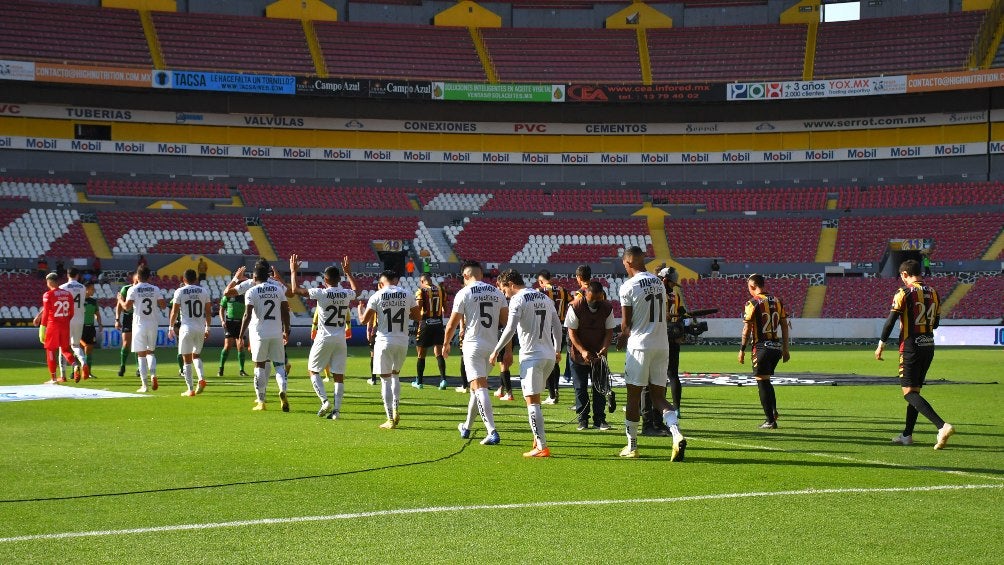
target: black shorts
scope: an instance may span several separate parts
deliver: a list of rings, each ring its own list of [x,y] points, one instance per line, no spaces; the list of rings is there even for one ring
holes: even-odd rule
[[[416,346],[424,348],[442,345],[445,333],[445,328],[441,320],[434,320],[423,320],[419,325],[416,334]]]
[[[93,325],[84,325],[83,330],[81,336],[81,342],[87,345],[94,345],[96,342],[96,327]]]
[[[241,336],[239,334],[240,330],[241,322],[240,320],[226,320],[224,325],[225,333],[225,338],[235,338],[240,339]]]
[[[899,378],[901,387],[908,388],[921,388],[926,380],[926,376],[934,357],[935,350],[933,336],[920,335],[913,338],[901,345],[900,352]]]
[[[752,364],[754,371],[754,376],[773,376],[775,372],[776,367],[782,358],[782,351],[780,342],[765,341],[753,345]]]
[[[131,333],[132,328],[133,314],[132,312],[123,312],[120,316],[121,333]]]

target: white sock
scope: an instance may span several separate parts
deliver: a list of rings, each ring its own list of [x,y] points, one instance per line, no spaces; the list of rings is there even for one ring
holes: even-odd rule
[[[184,365],[183,372],[184,379],[188,390],[191,391],[193,387],[192,373],[193,369],[193,365],[189,363]]]
[[[381,385],[381,395],[388,420],[392,418],[392,400],[393,396],[392,385],[390,377],[380,377]]]
[[[464,423],[464,428],[470,429],[473,425],[475,414],[477,407],[478,399],[475,395],[473,390],[469,394],[469,402],[466,419]]]
[[[672,427],[678,425],[679,418],[677,410],[668,410],[663,412],[662,416],[665,423],[667,427]]]
[[[148,370],[147,357],[143,356],[138,358],[138,367],[142,386],[145,387],[147,386],[147,380]]]
[[[67,363],[64,356],[62,354],[62,348],[59,348],[58,353],[58,371],[60,376],[65,378],[66,374],[66,369]]]
[[[204,380],[204,367],[202,358],[198,358],[193,360],[194,365],[195,373],[199,381]]]
[[[264,404],[266,396],[266,389],[268,378],[268,368],[267,367],[254,367],[254,383],[256,394],[256,400]]]
[[[531,430],[536,440],[538,449],[543,449],[547,447],[544,429],[544,420],[542,410],[540,404],[533,404],[528,406],[528,413]]]
[[[334,404],[334,411],[339,413],[344,393],[344,382],[334,382],[334,395],[335,399]]]
[[[155,356],[151,353],[146,356],[149,369],[148,370],[149,374],[156,376],[157,372],[156,371],[156,367],[157,365]]]
[[[633,450],[637,449],[637,440],[638,426],[639,422],[635,421],[626,420],[625,421],[625,431],[627,438],[629,447]]]
[[[287,392],[287,387],[288,381],[285,370],[285,364],[280,364],[275,367],[276,372],[275,379],[281,394]]]
[[[393,400],[392,405],[393,412],[397,412],[399,407],[400,399],[401,388],[400,379],[398,375],[392,375],[390,378],[392,386],[392,390],[393,394],[392,399]]]
[[[327,402],[328,400],[324,383],[322,375],[318,373],[311,373],[311,380],[315,393],[322,402]]]
[[[480,408],[480,414],[485,425],[488,434],[492,433],[495,429],[495,426],[492,406],[488,389],[483,387],[476,390],[476,395]]]
[[[78,360],[82,366],[85,357],[84,350],[78,345],[71,344],[71,349]]]

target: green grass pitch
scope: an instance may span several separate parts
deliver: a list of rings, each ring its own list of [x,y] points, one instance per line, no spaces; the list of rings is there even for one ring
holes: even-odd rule
[[[957,432],[945,450],[934,452],[935,428],[921,416],[913,447],[892,446],[888,441],[901,430],[905,406],[895,379],[895,351],[879,364],[868,347],[796,347],[779,372],[887,375],[889,384],[870,386],[778,386],[779,430],[756,429],[763,419],[755,387],[684,386],[681,427],[690,440],[685,462],[671,464],[669,438],[640,438],[640,459],[626,461],[616,456],[624,443],[622,410],[608,416],[614,431],[576,431],[571,388],[563,388],[559,405],[543,407],[552,459],[523,459],[531,441],[523,402],[494,402],[502,445],[479,446],[485,430],[478,418],[473,440],[459,439],[456,426],[466,411],[466,396],[452,390],[412,389],[415,359],[409,356],[402,378],[401,428],[378,430],[384,419],[378,388],[366,384],[366,350],[352,348],[341,420],[318,419],[318,402],[304,373],[307,348],[292,348],[291,413],[280,412],[274,380],[269,381],[269,410],[255,413],[250,379],[239,378],[234,354],[223,379],[215,378],[219,349],[206,350],[208,389],[199,397],[183,399],[173,351],[157,350],[161,387],[146,398],[0,402],[0,563],[850,563],[1002,563],[1004,552],[1004,420],[1002,351],[998,349],[939,349],[929,378],[981,384],[931,384],[923,393]],[[40,384],[46,377],[41,351],[0,351],[0,385]],[[734,348],[685,347],[680,369],[692,372],[746,372],[736,361]],[[139,379],[116,377],[117,350],[96,354],[96,380],[64,385],[134,392]],[[621,371],[624,354],[613,353],[611,368]],[[450,357],[448,374],[457,375],[458,358]]]

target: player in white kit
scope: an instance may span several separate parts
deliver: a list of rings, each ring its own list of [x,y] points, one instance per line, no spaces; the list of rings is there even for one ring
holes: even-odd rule
[[[470,397],[466,421],[457,425],[462,439],[470,438],[470,429],[473,424],[475,409],[479,411],[486,428],[486,437],[481,441],[481,445],[497,445],[501,441],[495,425],[488,385],[488,377],[490,370],[489,358],[498,342],[499,328],[505,326],[508,319],[508,305],[505,297],[497,288],[482,281],[483,273],[480,263],[474,261],[468,261],[463,264],[462,275],[465,286],[457,294],[454,299],[452,312],[446,327],[442,346],[443,356],[448,357],[454,333],[458,326],[463,325],[462,348],[462,357],[467,379],[470,383]],[[507,347],[506,351],[510,360],[512,355],[511,347]]]
[[[162,311],[167,305],[159,288],[149,283],[150,268],[144,265],[137,269],[136,274],[138,282],[130,287],[127,293],[124,308],[133,310],[131,350],[137,354],[141,385],[137,392],[147,392],[147,378],[149,374],[152,390],[157,390],[156,361],[154,354]]]
[[[524,453],[524,457],[551,457],[546,441],[540,396],[546,380],[556,363],[560,362],[560,347],[562,336],[561,325],[552,300],[542,292],[526,287],[522,276],[514,269],[509,269],[500,274],[497,280],[499,288],[510,299],[508,320],[502,335],[489,360],[492,365],[517,332],[520,348],[520,385],[527,404],[529,422],[534,438],[534,445],[531,451]]]
[[[678,426],[678,411],[666,399],[666,389],[669,360],[669,349],[666,319],[666,297],[664,284],[658,277],[646,271],[644,252],[636,245],[625,250],[622,261],[629,278],[621,287],[622,322],[621,331],[617,339],[617,349],[627,347],[624,374],[627,387],[627,399],[625,411],[625,426],[628,443],[619,456],[633,458],[637,457],[637,432],[640,415],[642,389],[647,387],[655,409],[661,411],[663,419],[673,436],[672,461],[682,461],[687,443]]]
[[[284,345],[289,336],[290,318],[286,290],[283,286],[269,279],[270,270],[265,264],[257,264],[254,271],[254,284],[245,294],[246,309],[241,323],[240,336],[248,335],[252,359],[255,364],[254,379],[256,394],[256,403],[252,410],[265,410],[266,389],[269,372],[267,362],[271,360],[276,372],[275,378],[278,385],[282,411],[289,412],[287,393],[287,377],[285,367],[285,350]]]
[[[83,378],[90,378],[90,366],[81,346],[81,339],[83,332],[85,310],[84,305],[86,288],[79,280],[79,270],[71,266],[67,271],[67,282],[58,287],[71,293],[74,306],[74,313],[70,321],[70,347],[74,354],[79,360],[82,367]],[[78,383],[81,378],[80,370],[74,369],[73,379]],[[61,364],[65,361],[65,357],[59,356]]]
[[[169,318],[169,338],[174,340],[174,325],[180,318],[180,329],[177,338],[178,350],[183,359],[183,376],[188,389],[181,396],[194,396],[205,389],[206,384],[201,356],[204,342],[208,337],[211,323],[211,307],[209,291],[198,284],[198,275],[195,269],[187,269],[184,274],[185,284],[174,292]],[[198,387],[193,389],[193,365],[198,381]]]
[[[321,401],[321,406],[317,416],[338,419],[344,392],[344,378],[347,355],[346,338],[345,334],[347,315],[350,311],[352,301],[356,299],[358,288],[351,274],[348,255],[344,257],[342,263],[342,271],[352,290],[339,287],[341,274],[336,266],[328,266],[324,272],[324,288],[299,288],[297,280],[299,264],[298,256],[293,254],[289,261],[291,275],[290,286],[293,293],[316,300],[317,328],[308,359],[308,369],[315,392]],[[334,385],[334,404],[329,402],[322,374],[326,368],[330,371]]]
[[[399,374],[407,354],[408,344],[408,319],[418,321],[421,316],[414,294],[397,285],[401,276],[393,270],[384,270],[380,276],[381,288],[371,296],[364,310],[360,304],[359,320],[364,324],[376,321],[376,335],[374,345],[374,361],[373,372],[381,377],[381,390],[387,421],[379,428],[392,429],[397,427],[399,420],[400,381]]]

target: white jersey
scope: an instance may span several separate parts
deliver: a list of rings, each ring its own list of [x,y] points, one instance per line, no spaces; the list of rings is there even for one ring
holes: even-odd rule
[[[502,308],[507,308],[506,299],[503,293],[495,287],[482,281],[478,281],[461,289],[455,296],[452,312],[462,314],[464,322],[464,343],[472,345],[476,349],[481,348],[494,349],[497,344],[499,336],[499,320]]]
[[[58,287],[72,293],[74,306],[74,313],[69,324],[74,325],[83,324],[84,315],[85,311],[84,307],[85,293],[86,288],[83,284],[75,280],[70,280]]]
[[[271,280],[252,286],[245,294],[246,307],[253,309],[248,329],[251,338],[258,339],[281,338],[283,331],[281,316],[281,304],[287,302],[284,287]]]
[[[134,332],[139,328],[145,329],[159,327],[161,316],[159,302],[163,297],[160,288],[146,282],[140,282],[129,287],[126,297],[126,301],[133,301],[133,326]]]
[[[353,290],[337,287],[330,288],[312,288],[308,290],[308,297],[317,301],[317,338],[321,340],[331,338],[345,340],[345,333],[346,315],[350,311],[351,303],[357,296]]]
[[[234,288],[238,295],[245,295],[246,292],[258,284],[253,279],[249,278],[236,285]],[[285,295],[286,290],[286,286],[272,277],[269,277],[266,282],[277,285]]]
[[[394,285],[385,287],[372,295],[367,303],[367,309],[375,312],[377,316],[376,340],[391,344],[408,344],[408,323],[410,310],[418,305],[414,295],[399,286]]]
[[[665,286],[659,278],[649,272],[642,272],[637,274],[623,284],[619,290],[621,306],[632,308],[632,317],[629,325],[630,333],[627,343],[627,349],[668,349],[668,338],[666,322],[666,303]]]
[[[520,361],[540,359],[555,359],[562,333],[561,327],[553,301],[545,293],[529,288],[523,288],[512,297],[509,304],[509,318],[505,329],[495,349],[497,353],[512,337],[513,333],[517,333],[519,342],[520,352],[519,357]]]
[[[210,307],[210,295],[208,290],[198,284],[190,284],[179,288],[174,292],[172,303],[178,306],[179,317],[182,327],[192,331],[206,331],[206,320],[205,313]]]

